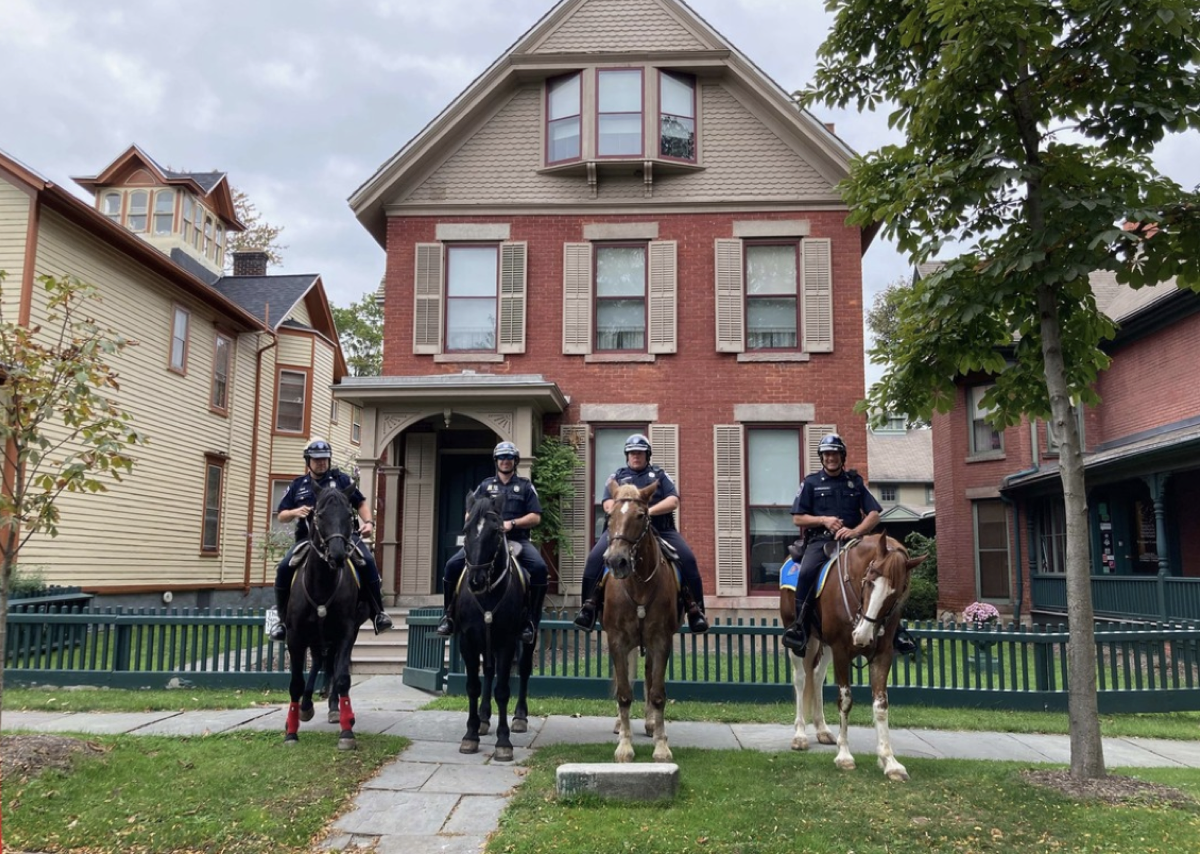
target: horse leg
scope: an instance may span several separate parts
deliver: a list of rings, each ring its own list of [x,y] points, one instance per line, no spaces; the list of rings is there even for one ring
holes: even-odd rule
[[[472,647],[469,651],[464,643],[462,654],[466,675],[466,683],[469,700],[469,708],[467,730],[461,742],[459,752],[466,754],[472,754],[478,752],[480,733],[479,700],[481,690],[480,671],[480,652]]]
[[[491,656],[485,648],[483,655],[483,674],[481,686],[481,693],[479,715],[480,720],[479,729],[480,735],[488,735],[491,729],[490,721],[492,716],[492,699],[495,683],[496,670],[494,650]]]
[[[673,758],[666,736],[664,714],[666,700],[665,679],[667,663],[670,652],[670,637],[664,642],[655,643],[655,648],[648,650],[646,665],[645,692],[647,701],[648,721],[654,741],[653,759],[657,762],[670,762]]]
[[[654,731],[653,711],[651,703],[650,684],[649,679],[643,679],[643,711],[644,719],[643,726],[644,734],[648,737],[653,737]],[[629,670],[631,681],[636,681],[636,675],[638,667],[639,654],[637,650],[631,650],[629,654]],[[650,669],[649,658],[647,658],[645,672],[649,675]]]
[[[531,675],[534,655],[536,645],[526,645],[522,643],[520,647],[521,655],[518,671],[519,675],[518,696],[511,723],[511,732],[516,733],[526,733],[528,729],[528,708],[527,704],[528,686]],[[540,635],[540,619],[534,625],[539,628]]]
[[[854,770],[855,762],[848,745],[848,719],[853,703],[850,681],[850,658],[848,652],[839,650],[834,653],[835,680],[839,688],[838,701],[840,720],[840,729],[837,742],[838,750],[835,760],[836,767],[843,770]]]
[[[302,646],[289,644],[291,675],[289,686],[290,701],[285,724],[285,744],[291,745],[298,743],[298,729],[301,718],[300,701],[305,689],[305,678],[303,669],[305,658],[305,650]]]
[[[513,762],[513,747],[510,737],[510,730],[507,714],[511,694],[510,681],[511,670],[517,647],[509,642],[501,646],[495,668],[496,679],[494,691],[497,715],[496,744],[493,759],[498,762]],[[519,634],[515,640],[520,644]]]
[[[806,729],[805,711],[809,706],[812,691],[811,680],[805,680],[809,667],[806,657],[800,657],[793,652],[789,654],[793,669],[793,681],[795,705],[794,731],[790,746],[792,750],[802,751],[810,749]]]
[[[895,758],[890,741],[887,681],[891,665],[891,655],[885,653],[877,656],[870,664],[870,677],[873,701],[873,714],[877,737],[877,758],[879,766],[888,779],[898,782],[908,781],[909,776],[904,766]]]
[[[631,738],[630,711],[633,700],[633,693],[630,678],[630,654],[613,653],[614,680],[615,692],[618,705],[618,744],[614,757],[616,762],[631,762],[634,758],[634,751]]]
[[[330,694],[331,702],[334,697],[338,698],[339,717],[338,722],[340,728],[338,744],[338,750],[357,750],[357,744],[353,730],[355,720],[349,695],[350,687],[350,662],[353,643],[353,635],[343,639],[332,663],[331,677],[332,683]]]
[[[314,718],[315,711],[313,700],[316,684],[321,668],[321,661],[318,657],[316,651],[312,649],[312,668],[304,685],[300,705],[300,721],[307,722]]]
[[[822,744],[832,745],[837,742],[827,724],[824,713],[823,696],[823,688],[830,660],[830,653],[818,640],[814,640],[810,645],[805,661],[808,689],[808,714],[814,725],[817,741]]]

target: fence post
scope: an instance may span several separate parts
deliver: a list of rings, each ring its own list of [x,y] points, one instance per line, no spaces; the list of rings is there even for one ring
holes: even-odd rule
[[[1051,656],[1048,644],[1035,641],[1034,648],[1035,689],[1039,691],[1050,691]]]
[[[132,645],[132,626],[124,620],[124,608],[118,608],[114,623],[114,629],[116,637],[114,647],[113,671],[128,671],[130,662]]]

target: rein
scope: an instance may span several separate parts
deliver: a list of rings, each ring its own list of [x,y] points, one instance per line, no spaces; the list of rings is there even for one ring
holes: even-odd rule
[[[849,575],[847,553],[850,549],[844,549],[838,552],[839,576],[842,598],[847,614],[851,616],[855,624],[862,620],[874,625],[885,624],[895,611],[899,600],[898,595],[887,611],[877,617],[872,618],[864,614],[862,609],[866,598],[866,587],[869,582],[880,577],[882,573],[877,566],[877,559],[872,558],[868,564],[859,585],[859,591],[854,593]],[[854,596],[856,604],[852,609],[847,593],[849,589]]]
[[[347,559],[338,565],[331,592],[323,604],[314,600],[308,589],[306,572],[302,575],[299,586],[309,604],[316,608],[318,619],[323,621],[328,613],[328,606],[338,594],[345,571],[345,565],[350,559],[351,541],[345,534],[337,533],[327,536],[322,532],[318,517],[314,511],[310,526],[311,530],[309,559],[305,561],[305,568],[311,567],[311,558],[314,554],[330,567],[335,566],[329,554],[331,543],[338,540],[345,541],[347,548]]]
[[[638,621],[638,636],[640,653],[645,656],[645,621],[647,607],[653,602],[658,591],[658,588],[651,588],[648,600],[644,603],[639,602],[634,598],[629,585],[621,585],[621,589],[630,603],[635,607]],[[609,534],[610,540],[628,542],[636,558],[639,552],[639,547],[652,527],[647,502],[634,498],[622,498],[618,503],[634,503],[647,507],[647,513],[644,526],[637,537],[633,538],[620,534]],[[638,575],[636,559],[630,577],[643,585],[648,585],[654,579],[665,560],[660,550],[659,557],[649,575],[644,578]]]

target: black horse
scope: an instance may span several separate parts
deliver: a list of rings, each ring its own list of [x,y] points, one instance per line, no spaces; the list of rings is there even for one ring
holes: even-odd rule
[[[501,513],[501,500],[471,497],[467,501],[467,519],[464,529],[465,568],[457,590],[456,621],[460,652],[464,663],[470,704],[467,730],[459,748],[462,753],[478,752],[480,735],[489,733],[493,693],[498,713],[497,738],[494,760],[504,762],[514,760],[507,710],[511,694],[510,681],[511,668],[520,646],[519,685],[518,701],[514,709],[511,732],[527,732],[527,693],[535,646],[521,644],[520,639],[526,620],[526,589],[528,582],[509,549]],[[540,622],[541,602],[535,602],[532,615],[536,625]]]
[[[330,722],[340,723],[338,749],[355,750],[354,717],[349,697],[351,652],[361,625],[368,617],[368,605],[360,600],[358,585],[350,560],[353,530],[351,505],[347,494],[335,487],[326,487],[318,493],[314,510],[309,518],[310,540],[293,555],[300,563],[294,579],[285,619],[291,668],[290,694],[291,700],[287,717],[285,743],[297,743],[299,722],[311,720],[314,714],[312,698],[318,670],[324,670],[330,697]],[[313,667],[308,680],[303,673],[308,653],[312,656]]]

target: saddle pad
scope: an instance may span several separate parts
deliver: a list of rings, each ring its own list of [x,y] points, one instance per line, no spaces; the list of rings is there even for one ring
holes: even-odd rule
[[[780,571],[780,589],[796,590],[799,573],[799,565],[789,557],[782,565]],[[836,561],[836,555],[823,563],[817,582],[815,596],[819,597],[829,573],[831,567]]]

